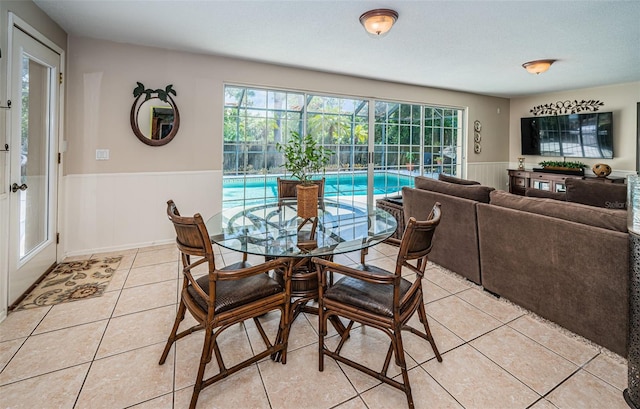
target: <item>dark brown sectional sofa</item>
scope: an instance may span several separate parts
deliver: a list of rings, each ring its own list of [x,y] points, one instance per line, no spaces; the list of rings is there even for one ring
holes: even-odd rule
[[[446,211],[442,212],[441,221],[435,235],[433,247],[429,259],[435,263],[459,274],[477,284],[481,284],[480,259],[476,218],[476,206],[478,202],[489,203],[489,193],[494,189],[477,184],[469,185],[440,181],[425,177],[415,177],[415,189],[403,188],[403,205],[405,217],[413,216],[420,220],[425,220],[435,202],[440,202]]]
[[[614,190],[602,183],[587,181],[571,182],[566,196],[554,198],[524,197],[478,185],[464,185],[425,178],[416,178],[415,188],[403,188],[404,216],[424,217],[436,200],[442,203],[442,221],[436,232],[430,260],[481,285],[486,289],[623,356],[627,353],[626,343],[628,323],[628,234],[626,224],[627,211],[622,208],[624,185]],[[592,205],[567,201],[569,197]]]

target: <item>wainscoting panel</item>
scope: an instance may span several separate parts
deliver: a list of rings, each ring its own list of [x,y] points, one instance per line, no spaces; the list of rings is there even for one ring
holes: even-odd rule
[[[484,185],[493,187],[498,190],[504,190],[508,191],[508,177],[507,170],[509,167],[509,162],[479,162],[475,163],[467,163],[467,179],[477,181]]]
[[[174,200],[182,214],[191,215],[199,211],[205,219],[221,210],[222,193],[222,171],[200,171],[198,172],[172,172],[70,175],[64,177],[65,190],[64,199],[60,205],[64,208],[64,227],[61,231],[61,240],[66,256],[89,254],[172,242],[175,238],[175,232],[166,215],[166,202],[170,199]]]

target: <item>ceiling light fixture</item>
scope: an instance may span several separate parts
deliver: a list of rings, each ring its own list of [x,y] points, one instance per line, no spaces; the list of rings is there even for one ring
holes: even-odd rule
[[[398,14],[396,11],[388,9],[375,9],[366,12],[361,15],[359,19],[366,31],[375,37],[383,37],[388,33],[398,18]]]
[[[549,68],[556,60],[550,59],[544,60],[538,60],[527,62],[521,65],[529,72],[536,75],[544,72],[548,70]]]

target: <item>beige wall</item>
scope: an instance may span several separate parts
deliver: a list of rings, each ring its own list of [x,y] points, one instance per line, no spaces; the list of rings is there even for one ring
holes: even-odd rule
[[[473,120],[478,119],[483,123],[483,150],[480,155],[474,154],[471,145],[467,150],[470,162],[484,162],[507,161],[508,155],[509,104],[507,99],[378,81],[213,56],[200,55],[71,36],[69,40],[68,72],[67,131],[68,150],[65,156],[64,168],[65,174],[215,170],[221,169],[223,87],[225,83],[232,83],[279,88],[323,92],[344,95],[468,107],[470,132]],[[180,110],[181,122],[178,134],[170,144],[163,147],[150,147],[139,142],[130,129],[129,114],[134,99],[132,93],[138,80],[149,88],[163,88],[170,83],[177,92],[176,102]],[[110,161],[95,161],[95,149],[110,149]]]
[[[578,160],[589,165],[603,162],[608,164],[613,168],[614,174],[622,176],[626,173],[635,171],[636,165],[636,158],[637,140],[637,121],[636,116],[637,104],[640,100],[640,82],[601,87],[575,90],[565,92],[544,94],[523,98],[515,98],[511,100],[511,114],[509,136],[509,161],[513,164],[517,164],[517,157],[521,156],[520,125],[520,118],[533,116],[529,110],[536,106],[559,101],[601,100],[605,105],[599,108],[601,112],[613,112],[614,159],[595,159],[568,158],[567,160]],[[537,165],[541,160],[554,160],[550,157],[530,156],[525,156],[525,165],[527,169]]]

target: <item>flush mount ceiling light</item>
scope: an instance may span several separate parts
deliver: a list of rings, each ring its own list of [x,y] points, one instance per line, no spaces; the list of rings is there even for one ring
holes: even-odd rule
[[[535,74],[539,74],[548,70],[549,68],[556,60],[550,59],[544,60],[538,60],[527,62],[521,65],[530,73]]]
[[[388,33],[398,18],[398,14],[396,11],[388,9],[377,9],[364,12],[359,19],[361,24],[363,25],[366,31],[375,37],[382,37]]]

